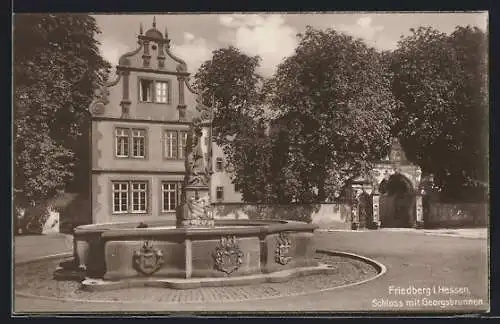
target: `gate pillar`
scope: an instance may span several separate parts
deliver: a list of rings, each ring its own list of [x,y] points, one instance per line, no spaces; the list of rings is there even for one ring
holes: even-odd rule
[[[378,192],[374,192],[372,196],[373,212],[373,228],[375,229],[379,229],[381,224],[380,220],[379,207],[379,200],[380,196],[379,196]]]
[[[422,194],[418,193],[417,192],[416,199],[416,221],[415,228],[420,229],[422,229],[424,226],[423,215],[423,211]]]
[[[359,199],[361,192],[360,190],[355,187],[354,187],[352,191],[351,202],[351,229],[354,230],[358,230],[360,221],[359,220]]]

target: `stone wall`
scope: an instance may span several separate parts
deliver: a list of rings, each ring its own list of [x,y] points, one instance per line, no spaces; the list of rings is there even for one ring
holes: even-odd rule
[[[466,203],[447,204],[443,203],[432,202],[428,204],[428,209],[424,216],[425,227],[429,228],[436,227],[484,227],[488,226],[489,220],[489,205],[485,203],[478,204]]]
[[[219,203],[240,203],[243,201],[241,193],[236,191],[231,179],[231,174],[227,168],[227,160],[222,148],[214,143],[213,142],[212,151],[212,168],[214,172],[212,175],[210,183],[211,185],[211,200],[217,203],[216,190],[218,186],[223,186],[223,200]],[[217,158],[222,158],[223,164],[223,171],[218,171],[216,166]]]
[[[261,219],[275,219],[292,220],[310,222],[318,225],[322,228],[350,229],[351,223],[351,209],[349,205],[345,204],[336,204],[328,203],[307,205],[307,204],[273,205],[240,203],[223,203],[214,205],[215,219],[248,219],[252,220]],[[424,214],[425,228],[464,227],[484,227],[488,226],[489,205],[484,203],[482,204],[471,204],[467,203],[457,204],[448,204],[432,202],[426,206]]]
[[[283,205],[261,204],[235,203],[223,203],[219,204],[214,204],[214,210],[216,219],[247,219],[254,220],[258,219],[271,220],[277,219],[310,222],[317,224],[321,227],[349,228],[351,223],[350,214],[350,206],[343,204],[333,204],[329,203],[317,204],[295,204]]]

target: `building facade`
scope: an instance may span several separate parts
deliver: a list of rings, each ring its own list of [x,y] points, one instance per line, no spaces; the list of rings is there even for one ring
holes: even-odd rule
[[[212,154],[213,172],[211,182],[211,198],[213,203],[242,203],[242,195],[236,186],[232,183],[231,172],[229,168],[222,149],[214,143],[212,147]]]
[[[89,108],[92,116],[91,139],[91,187],[92,219],[94,223],[141,221],[156,219],[175,219],[175,209],[179,205],[185,170],[185,150],[188,128],[193,117],[197,116],[195,91],[190,87],[189,80],[190,74],[184,61],[171,52],[167,29],[162,33],[153,21],[152,27],[144,33],[141,26],[138,37],[138,47],[133,51],[122,55],[116,68],[116,77],[102,88]],[[212,201],[224,201],[238,195],[234,191],[229,177],[224,171],[224,159],[221,148],[214,146],[212,160],[214,173],[211,185],[212,193]],[[208,127],[203,133],[204,153],[208,155]]]

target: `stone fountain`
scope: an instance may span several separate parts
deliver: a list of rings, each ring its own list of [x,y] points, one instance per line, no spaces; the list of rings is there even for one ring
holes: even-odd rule
[[[182,289],[205,286],[238,285],[269,281],[274,282],[285,281],[294,276],[332,271],[331,267],[317,262],[314,258],[313,235],[316,226],[311,224],[280,220],[275,221],[251,220],[216,220],[211,207],[209,189],[211,173],[209,161],[205,161],[201,145],[202,127],[210,117],[212,109],[199,103],[197,108],[201,116],[192,122],[188,135],[185,164],[186,168],[181,204],[177,210],[175,228],[165,222],[98,224],[79,226],[74,230],[74,260],[62,263],[55,273],[55,277],[61,279],[75,278],[82,281],[82,288],[92,290],[152,286]]]

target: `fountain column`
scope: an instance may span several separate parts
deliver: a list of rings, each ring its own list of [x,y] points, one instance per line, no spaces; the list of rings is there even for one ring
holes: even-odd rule
[[[211,124],[211,116],[212,108],[201,104],[201,95],[197,101],[197,110],[200,114],[200,117],[194,117],[188,132],[186,147],[185,174],[181,204],[177,210],[176,221],[177,228],[211,228],[215,226],[214,216],[212,210],[210,198],[210,188],[211,166],[209,164],[211,152],[210,151],[211,136],[210,131],[205,135],[209,137],[208,144],[208,148],[203,149],[204,138],[203,127],[208,119]]]

